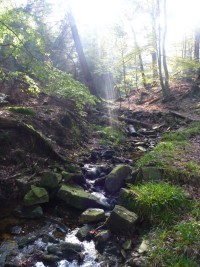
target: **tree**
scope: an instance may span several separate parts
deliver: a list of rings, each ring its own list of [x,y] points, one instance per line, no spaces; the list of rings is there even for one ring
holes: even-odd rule
[[[97,93],[93,79],[87,63],[85,56],[80,38],[77,27],[75,21],[74,17],[70,8],[69,8],[67,16],[71,30],[75,45],[78,55],[81,66],[82,71],[87,85],[91,94],[97,97],[98,97],[98,93]]]

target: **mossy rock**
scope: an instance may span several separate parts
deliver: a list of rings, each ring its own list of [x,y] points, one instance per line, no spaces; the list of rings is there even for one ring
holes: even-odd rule
[[[130,175],[133,169],[130,166],[126,165],[119,165],[115,167],[106,177],[105,183],[105,187],[108,192],[113,193],[117,192],[122,187],[124,182]]]
[[[71,206],[80,210],[85,210],[89,208],[102,208],[104,207],[102,203],[100,203],[99,199],[95,196],[91,194],[84,191],[82,187],[78,186],[70,185],[62,185],[58,192],[57,197],[65,201],[65,203]]]
[[[44,187],[48,189],[53,189],[57,187],[61,181],[62,180],[62,176],[60,174],[52,172],[43,172],[42,175],[40,182],[40,186]]]
[[[116,205],[107,221],[106,220],[105,226],[107,226],[111,231],[112,232],[123,234],[129,234],[134,232],[136,228],[135,225],[138,220],[138,216],[135,213],[128,210],[124,207],[117,205]]]
[[[163,172],[164,174],[163,170],[157,167],[151,166],[145,166],[140,168],[138,173],[136,179],[135,183],[140,183],[146,181],[144,182],[155,181],[159,181],[163,179],[164,175]]]
[[[24,197],[24,202],[25,206],[30,206],[38,204],[45,203],[49,202],[49,196],[47,191],[46,190],[46,189],[32,185],[31,188],[31,189]]]
[[[81,214],[80,218],[80,222],[83,223],[88,223],[97,222],[101,221],[105,219],[105,213],[103,209],[96,209],[98,208],[94,209],[90,208],[88,209]]]
[[[64,182],[68,183],[69,182],[73,182],[78,184],[81,185],[86,183],[85,177],[83,176],[82,172],[72,173],[64,171],[63,170],[62,175]]]

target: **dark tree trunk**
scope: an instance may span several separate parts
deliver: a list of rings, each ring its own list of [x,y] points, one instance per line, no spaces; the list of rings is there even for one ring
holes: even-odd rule
[[[86,84],[91,94],[94,95],[99,98],[98,93],[97,93],[93,79],[87,63],[83,49],[78,31],[73,15],[71,10],[69,9],[67,16],[68,16],[68,20],[70,25],[71,30],[73,39],[75,44],[76,49],[79,59],[81,67],[84,77]]]

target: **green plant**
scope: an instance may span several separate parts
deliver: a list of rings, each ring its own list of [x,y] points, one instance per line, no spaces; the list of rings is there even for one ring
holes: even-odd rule
[[[198,267],[199,254],[200,246],[200,223],[194,220],[190,220],[192,221],[180,222],[173,227],[169,229],[158,229],[151,234],[151,241],[152,245],[150,248],[149,266],[183,267]]]
[[[173,221],[181,216],[183,211],[187,209],[190,205],[190,204],[185,194],[182,189],[176,186],[163,182],[157,183],[149,182],[149,183],[138,185],[130,185],[129,201],[132,200],[132,209],[139,215],[141,219],[150,221],[157,224],[168,224],[173,223]]]
[[[36,115],[36,113],[33,109],[25,107],[7,107],[6,109],[12,112],[26,115],[30,115],[32,116]]]
[[[162,136],[162,140],[167,141],[182,141],[187,140],[187,139],[199,134],[200,132],[200,123],[198,122],[193,122],[195,123],[191,123],[186,129],[179,131],[178,131],[175,133],[167,133]]]

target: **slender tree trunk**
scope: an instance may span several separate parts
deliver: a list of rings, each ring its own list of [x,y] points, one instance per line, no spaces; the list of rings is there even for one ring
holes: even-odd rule
[[[160,0],[157,0],[158,14],[159,21],[158,28],[158,63],[159,75],[160,83],[164,98],[166,98],[168,97],[170,93],[169,84],[169,76],[167,67],[166,56],[165,45],[166,31],[167,27],[166,20],[165,15],[166,17],[166,0],[164,0],[164,7],[163,5],[164,13],[164,26],[163,35],[162,33],[160,21],[161,10],[160,7]],[[162,70],[162,64],[164,69],[165,75],[165,82],[164,80]]]
[[[126,83],[126,67],[125,63],[123,49],[121,54],[122,58],[122,63],[123,73],[123,77],[124,89],[126,97],[128,97],[128,95]]]
[[[170,94],[169,81],[169,74],[167,65],[166,56],[166,52],[165,45],[166,41],[167,27],[167,22],[166,5],[166,0],[164,0],[164,22],[163,39],[163,43],[162,47],[163,53],[163,65],[165,76],[165,94],[168,95]]]
[[[135,45],[138,55],[139,60],[140,70],[142,78],[142,82],[145,89],[146,87],[146,77],[145,75],[143,62],[142,57],[141,50],[137,42],[137,40],[135,32],[131,24],[131,28],[133,33]]]
[[[199,27],[195,29],[194,38],[194,57],[195,61],[199,62],[199,52],[200,36],[200,29]]]
[[[152,52],[151,54],[152,58],[152,70],[153,80],[156,80],[158,78],[157,63],[157,53],[156,52]]]
[[[69,7],[69,10],[67,14],[69,23],[74,41],[76,49],[79,59],[81,67],[86,83],[91,94],[96,96],[99,98],[98,94],[96,90],[92,76],[87,63],[83,49],[78,31],[71,9]]]

